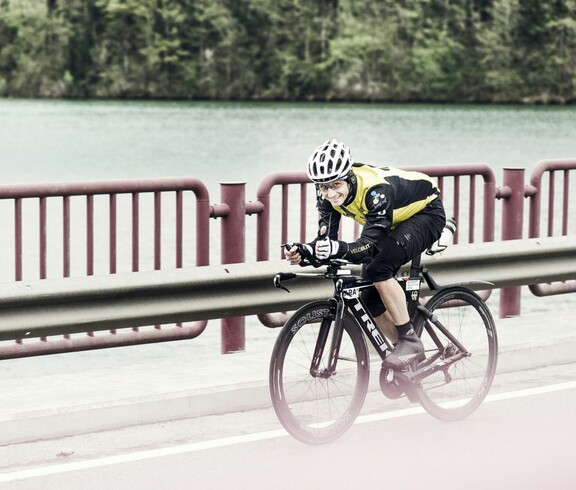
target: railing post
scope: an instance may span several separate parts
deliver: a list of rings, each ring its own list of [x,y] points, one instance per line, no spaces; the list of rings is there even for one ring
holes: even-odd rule
[[[246,214],[245,191],[245,183],[221,183],[221,202],[228,207],[228,211],[221,221],[221,264],[245,263],[245,218]],[[245,317],[234,317],[232,318],[223,318],[221,322],[221,353],[223,354],[241,351],[245,350]]]
[[[524,169],[520,168],[505,168],[503,181],[506,194],[503,204],[502,223],[502,240],[522,239],[523,226],[524,194]],[[500,292],[500,318],[504,318],[512,316],[520,315],[521,291],[521,287],[511,287],[509,288],[502,288]]]

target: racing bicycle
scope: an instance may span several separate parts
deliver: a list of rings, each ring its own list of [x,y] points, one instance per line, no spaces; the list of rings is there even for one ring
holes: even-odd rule
[[[285,282],[297,277],[323,277],[334,282],[334,293],[330,298],[309,303],[297,310],[282,328],[273,348],[269,371],[269,387],[274,409],[279,420],[288,433],[304,443],[319,444],[333,441],[347,431],[354,422],[362,407],[369,387],[370,357],[366,339],[372,346],[379,371],[379,386],[384,395],[393,399],[405,396],[412,402],[417,402],[432,416],[447,421],[459,420],[471,414],[480,406],[490,389],[496,370],[498,350],[497,334],[493,317],[487,305],[471,288],[492,285],[483,281],[470,281],[441,285],[435,282],[428,268],[418,255],[411,263],[408,272],[396,278],[405,290],[408,309],[415,330],[425,345],[425,359],[419,363],[415,361],[401,370],[388,369],[381,364],[393,347],[392,342],[378,326],[367,306],[364,295],[374,285],[354,273],[348,262],[339,259],[309,260],[301,264],[317,267],[310,272],[278,273],[274,279],[275,286],[287,290]],[[423,281],[428,286],[431,296],[423,305],[420,296]],[[306,250],[297,242],[286,247],[298,246],[304,258]]]

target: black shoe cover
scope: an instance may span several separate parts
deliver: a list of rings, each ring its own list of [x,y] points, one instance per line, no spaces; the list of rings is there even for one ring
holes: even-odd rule
[[[407,334],[398,337],[398,341],[390,354],[388,354],[383,362],[383,366],[393,369],[403,369],[411,363],[415,361],[419,362],[425,359],[424,347],[421,341],[412,328]]]

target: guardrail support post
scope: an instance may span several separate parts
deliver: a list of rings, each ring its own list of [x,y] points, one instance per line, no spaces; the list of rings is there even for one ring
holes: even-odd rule
[[[246,214],[245,191],[245,183],[221,183],[221,195],[222,203],[228,206],[229,212],[221,219],[221,264],[241,263],[245,262],[245,218]],[[221,354],[245,351],[245,317],[233,317],[231,318],[223,318],[221,322]]]
[[[509,193],[504,200],[503,204],[502,223],[502,240],[522,239],[524,202],[524,169],[520,168],[505,168],[503,182],[505,189],[509,190]],[[500,292],[500,318],[520,315],[521,303],[521,287],[511,287],[509,288],[502,288]]]

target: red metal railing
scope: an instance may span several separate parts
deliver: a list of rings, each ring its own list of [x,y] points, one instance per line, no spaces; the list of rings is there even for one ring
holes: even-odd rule
[[[25,254],[24,220],[26,215],[31,218],[34,214],[30,207],[24,210],[25,202],[37,201],[38,226],[37,231],[39,263],[37,276],[41,279],[48,277],[48,231],[57,224],[48,215],[49,201],[61,200],[61,221],[62,277],[69,277],[71,272],[71,242],[73,234],[71,228],[72,199],[76,197],[84,199],[85,217],[84,221],[85,237],[86,276],[94,274],[95,260],[95,196],[107,197],[108,269],[109,273],[117,273],[119,242],[119,237],[131,236],[131,257],[132,271],[140,270],[140,251],[143,239],[141,233],[142,213],[140,209],[143,194],[153,194],[152,222],[146,215],[146,222],[153,227],[153,269],[160,269],[162,258],[162,242],[161,238],[163,205],[162,199],[168,192],[175,195],[174,214],[174,267],[181,268],[183,264],[183,248],[184,213],[183,196],[186,191],[192,191],[196,197],[196,227],[195,238],[196,258],[195,265],[207,265],[209,261],[209,218],[211,210],[208,201],[208,192],[203,183],[196,179],[164,179],[118,182],[59,183],[35,185],[22,185],[0,186],[0,200],[14,202],[14,280],[24,280],[23,261]],[[119,233],[119,211],[118,199],[123,194],[131,198],[131,209],[126,228]],[[125,232],[130,229],[130,236]]]
[[[455,238],[456,243],[461,242],[473,243],[477,240],[476,236],[480,228],[483,241],[494,241],[494,233],[496,185],[494,173],[488,165],[480,164],[470,165],[445,165],[425,167],[404,167],[408,170],[422,171],[433,177],[437,177],[443,200],[448,213],[456,218],[459,224],[459,230],[466,230],[466,238],[462,239],[462,231],[458,232]],[[262,182],[257,191],[257,198],[264,206],[264,211],[258,215],[257,228],[257,261],[270,260],[271,217],[272,213],[271,194],[276,186],[280,188],[280,228],[276,245],[292,240],[309,241],[308,231],[310,223],[310,216],[314,216],[315,193],[305,172],[281,172],[268,175]],[[289,236],[290,220],[298,220],[294,235]],[[293,201],[297,201],[296,209],[298,213],[290,213]],[[290,194],[289,186],[297,186],[297,194]],[[358,228],[354,227],[354,234],[358,234]],[[481,178],[483,184],[478,184]]]
[[[139,181],[0,186],[0,213],[7,211],[12,218],[3,218],[4,224],[12,222],[14,231],[12,244],[0,243],[0,261],[11,253],[13,276],[9,280],[103,274],[149,269],[193,267],[210,264],[209,217],[221,219],[221,264],[245,261],[245,215],[256,214],[256,260],[268,261],[274,249],[273,256],[281,257],[281,244],[291,240],[307,241],[316,228],[315,194],[305,172],[282,172],[266,176],[258,188],[256,202],[246,202],[243,184],[222,184],[221,204],[210,205],[206,186],[196,179],[164,179]],[[523,196],[530,197],[529,237],[540,236],[541,200],[547,195],[547,235],[557,232],[556,218],[561,215],[560,234],[567,234],[574,219],[569,213],[569,195],[574,186],[576,160],[540,162],[532,174],[529,186],[523,186],[523,174],[506,170],[504,186],[497,188],[492,168],[484,164],[405,167],[410,170],[422,171],[438,179],[447,213],[457,219],[459,226],[455,239],[456,244],[495,240],[495,199],[503,200],[502,240],[523,232],[521,223]],[[9,348],[13,357],[21,357],[23,351],[47,353],[189,338],[200,335],[207,322],[186,326],[126,329],[103,336],[90,333],[82,337],[41,340],[31,347],[20,342]],[[244,349],[244,319],[228,318],[222,321],[222,352],[229,352]],[[549,288],[532,287],[534,294],[553,294],[575,290],[571,282]],[[36,245],[37,269],[29,261],[31,240]],[[360,230],[356,223],[342,234],[357,236]],[[78,268],[76,254],[83,249],[84,267]],[[190,210],[194,209],[195,229],[190,233]],[[59,256],[60,272],[54,270],[54,256]],[[0,277],[7,270],[3,261],[0,265]],[[195,249],[195,260],[190,260],[190,252]],[[562,175],[562,183],[558,185],[557,173]],[[195,199],[191,203],[187,197],[192,193]],[[77,239],[83,233],[80,248]],[[0,358],[6,353],[0,346]],[[167,231],[172,237],[166,240]]]
[[[530,177],[530,186],[526,188],[526,196],[530,198],[529,219],[529,238],[536,238],[542,236],[541,229],[541,221],[544,215],[546,227],[544,236],[568,235],[570,229],[576,232],[576,213],[569,214],[570,195],[576,194],[576,159],[568,159],[564,160],[542,160],[534,168]],[[530,291],[537,296],[545,296],[572,292],[576,292],[576,280],[549,284],[529,285]],[[546,204],[542,206],[544,198]],[[574,204],[571,208],[574,212]],[[559,227],[557,220],[559,216]]]
[[[482,234],[482,241],[487,242],[494,240],[495,224],[495,198],[497,193],[495,176],[491,167],[485,164],[470,164],[466,165],[446,165],[427,167],[409,167],[405,169],[420,171],[437,178],[441,192],[441,196],[448,215],[453,216],[459,225],[455,237],[455,243],[473,243],[478,241],[476,237],[479,229]],[[462,239],[463,230],[467,230],[467,240]],[[481,212],[481,219],[478,218]]]
[[[482,232],[482,241],[494,241],[494,233],[496,185],[494,173],[488,165],[480,164],[444,165],[424,167],[418,166],[404,167],[404,169],[424,172],[433,177],[437,177],[443,201],[449,215],[454,216],[459,224],[459,230],[455,236],[455,242],[475,243],[477,232]],[[280,245],[291,240],[308,241],[312,238],[308,232],[315,233],[315,191],[305,172],[281,172],[268,175],[262,182],[257,191],[257,200],[264,204],[264,211],[258,215],[257,226],[257,260],[261,261],[270,260],[270,239],[274,234],[271,229],[272,204],[270,196],[276,187],[280,187],[280,220],[279,239],[274,243],[280,257],[282,254]],[[268,327],[277,327],[285,321],[284,314],[267,314],[259,316],[261,322]],[[354,223],[349,233],[355,238],[360,232],[358,224]],[[292,220],[297,222],[292,235],[288,234]],[[290,192],[290,186],[297,188],[295,193]],[[483,296],[488,297],[491,291],[484,291]],[[466,231],[464,240],[462,230]]]
[[[163,179],[117,182],[64,183],[0,186],[0,200],[5,204],[13,201],[14,251],[13,260],[14,280],[21,281],[31,277],[35,270],[39,279],[47,279],[50,261],[55,256],[48,251],[61,245],[61,277],[69,277],[72,272],[72,251],[73,239],[83,231],[85,271],[75,270],[76,274],[93,275],[98,267],[105,273],[117,274],[120,248],[129,249],[131,271],[139,271],[142,267],[142,245],[152,244],[152,262],[148,267],[157,270],[163,267],[162,258],[164,254],[162,229],[166,222],[167,206],[163,205],[169,194],[172,198],[172,235],[171,241],[172,268],[183,268],[185,248],[195,249],[195,261],[190,260],[192,266],[208,265],[210,250],[209,219],[214,210],[209,206],[208,191],[202,182],[193,178],[181,179]],[[184,324],[113,330],[106,334],[89,332],[85,335],[23,340],[0,347],[0,358],[8,358],[173,340],[198,337],[205,329],[207,321]],[[33,254],[35,247],[38,255],[38,268],[27,275],[24,271],[25,259]],[[195,230],[188,233],[194,241],[185,245],[185,232],[188,227],[188,210],[194,214]],[[107,235],[106,254],[99,254],[96,238],[98,234]],[[185,204],[185,196],[193,192],[195,200]],[[105,268],[95,259],[104,255]],[[29,221],[36,217],[38,221],[36,228]],[[62,214],[54,217],[53,209]],[[124,197],[128,198],[121,205],[119,201]],[[105,202],[94,202],[101,197]],[[36,247],[29,243],[37,240]]]

